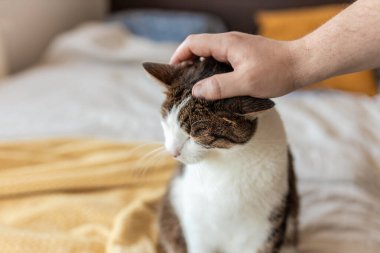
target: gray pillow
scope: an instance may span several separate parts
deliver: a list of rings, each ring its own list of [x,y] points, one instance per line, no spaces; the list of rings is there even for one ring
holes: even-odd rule
[[[194,12],[173,11],[153,9],[142,9],[140,10],[135,10],[127,11],[116,14],[110,18],[110,21],[119,22],[126,26],[128,30],[137,35],[143,37],[156,41],[161,41],[182,42],[189,34],[206,33],[219,33],[228,31],[226,27],[221,19],[213,15],[209,14]]]

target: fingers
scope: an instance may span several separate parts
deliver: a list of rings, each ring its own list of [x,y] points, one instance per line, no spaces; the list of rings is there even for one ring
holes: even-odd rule
[[[184,61],[189,60],[196,56],[205,57],[212,57],[218,61],[223,62],[227,62],[232,65],[235,70],[233,72],[216,75],[205,79],[197,83],[193,88],[193,95],[196,97],[201,97],[206,99],[213,100],[237,96],[248,95],[248,91],[244,87],[245,82],[239,82],[247,76],[239,72],[236,67],[239,65],[236,55],[236,51],[233,53],[236,48],[237,42],[241,41],[243,34],[236,32],[227,32],[229,33],[211,34],[206,34],[190,35],[177,49],[170,61],[171,64],[177,64]]]
[[[241,79],[239,74],[236,71],[223,74],[218,74],[200,81],[193,86],[192,92],[193,96],[203,98],[210,100],[214,100],[232,97],[239,96],[247,95],[244,90],[244,87],[239,87],[241,83],[239,79]]]
[[[183,61],[192,59],[195,56],[203,57],[207,57],[211,56],[217,60],[224,62],[228,62],[228,54],[227,56],[228,48],[228,40],[226,40],[225,34],[199,34],[188,36],[184,42],[179,46],[173,55],[170,61],[171,64],[177,64]]]

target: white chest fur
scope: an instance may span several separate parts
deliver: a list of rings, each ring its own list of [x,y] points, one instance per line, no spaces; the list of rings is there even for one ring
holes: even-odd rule
[[[187,165],[184,174],[173,181],[171,191],[170,199],[181,223],[188,247],[189,253],[214,253],[218,252],[239,253],[255,253],[265,244],[270,228],[269,215],[281,202],[284,195],[287,191],[287,143],[282,123],[277,112],[273,109],[259,118],[255,135],[248,143],[224,150],[216,150],[212,152],[200,163]]]

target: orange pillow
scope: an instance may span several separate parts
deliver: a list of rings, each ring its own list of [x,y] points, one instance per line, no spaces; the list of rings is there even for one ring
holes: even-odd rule
[[[316,7],[308,7],[295,9],[262,11],[255,15],[255,20],[259,27],[260,34],[267,37],[279,40],[293,40],[301,37],[311,32],[333,17],[345,8],[348,5],[343,5],[331,5]],[[368,94],[369,95],[373,95],[377,93],[376,79],[374,71],[363,71],[355,73],[343,75],[331,78],[315,84],[309,87],[316,88],[321,88],[338,89],[346,91]]]

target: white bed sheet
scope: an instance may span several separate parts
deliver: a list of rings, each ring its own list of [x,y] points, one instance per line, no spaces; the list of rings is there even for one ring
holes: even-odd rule
[[[118,26],[92,23],[81,27],[57,38],[47,53],[43,63],[27,71],[7,79],[0,84],[0,140],[10,140],[68,136],[73,137],[93,137],[123,141],[163,141],[159,120],[160,104],[163,98],[160,88],[148,79],[141,68],[141,62],[148,61],[167,62],[177,45],[159,44],[134,37]],[[283,117],[295,159],[302,199],[301,232],[300,253],[371,253],[380,252],[380,181],[380,96],[370,98],[338,93],[309,93],[296,93],[276,100],[278,109]]]

